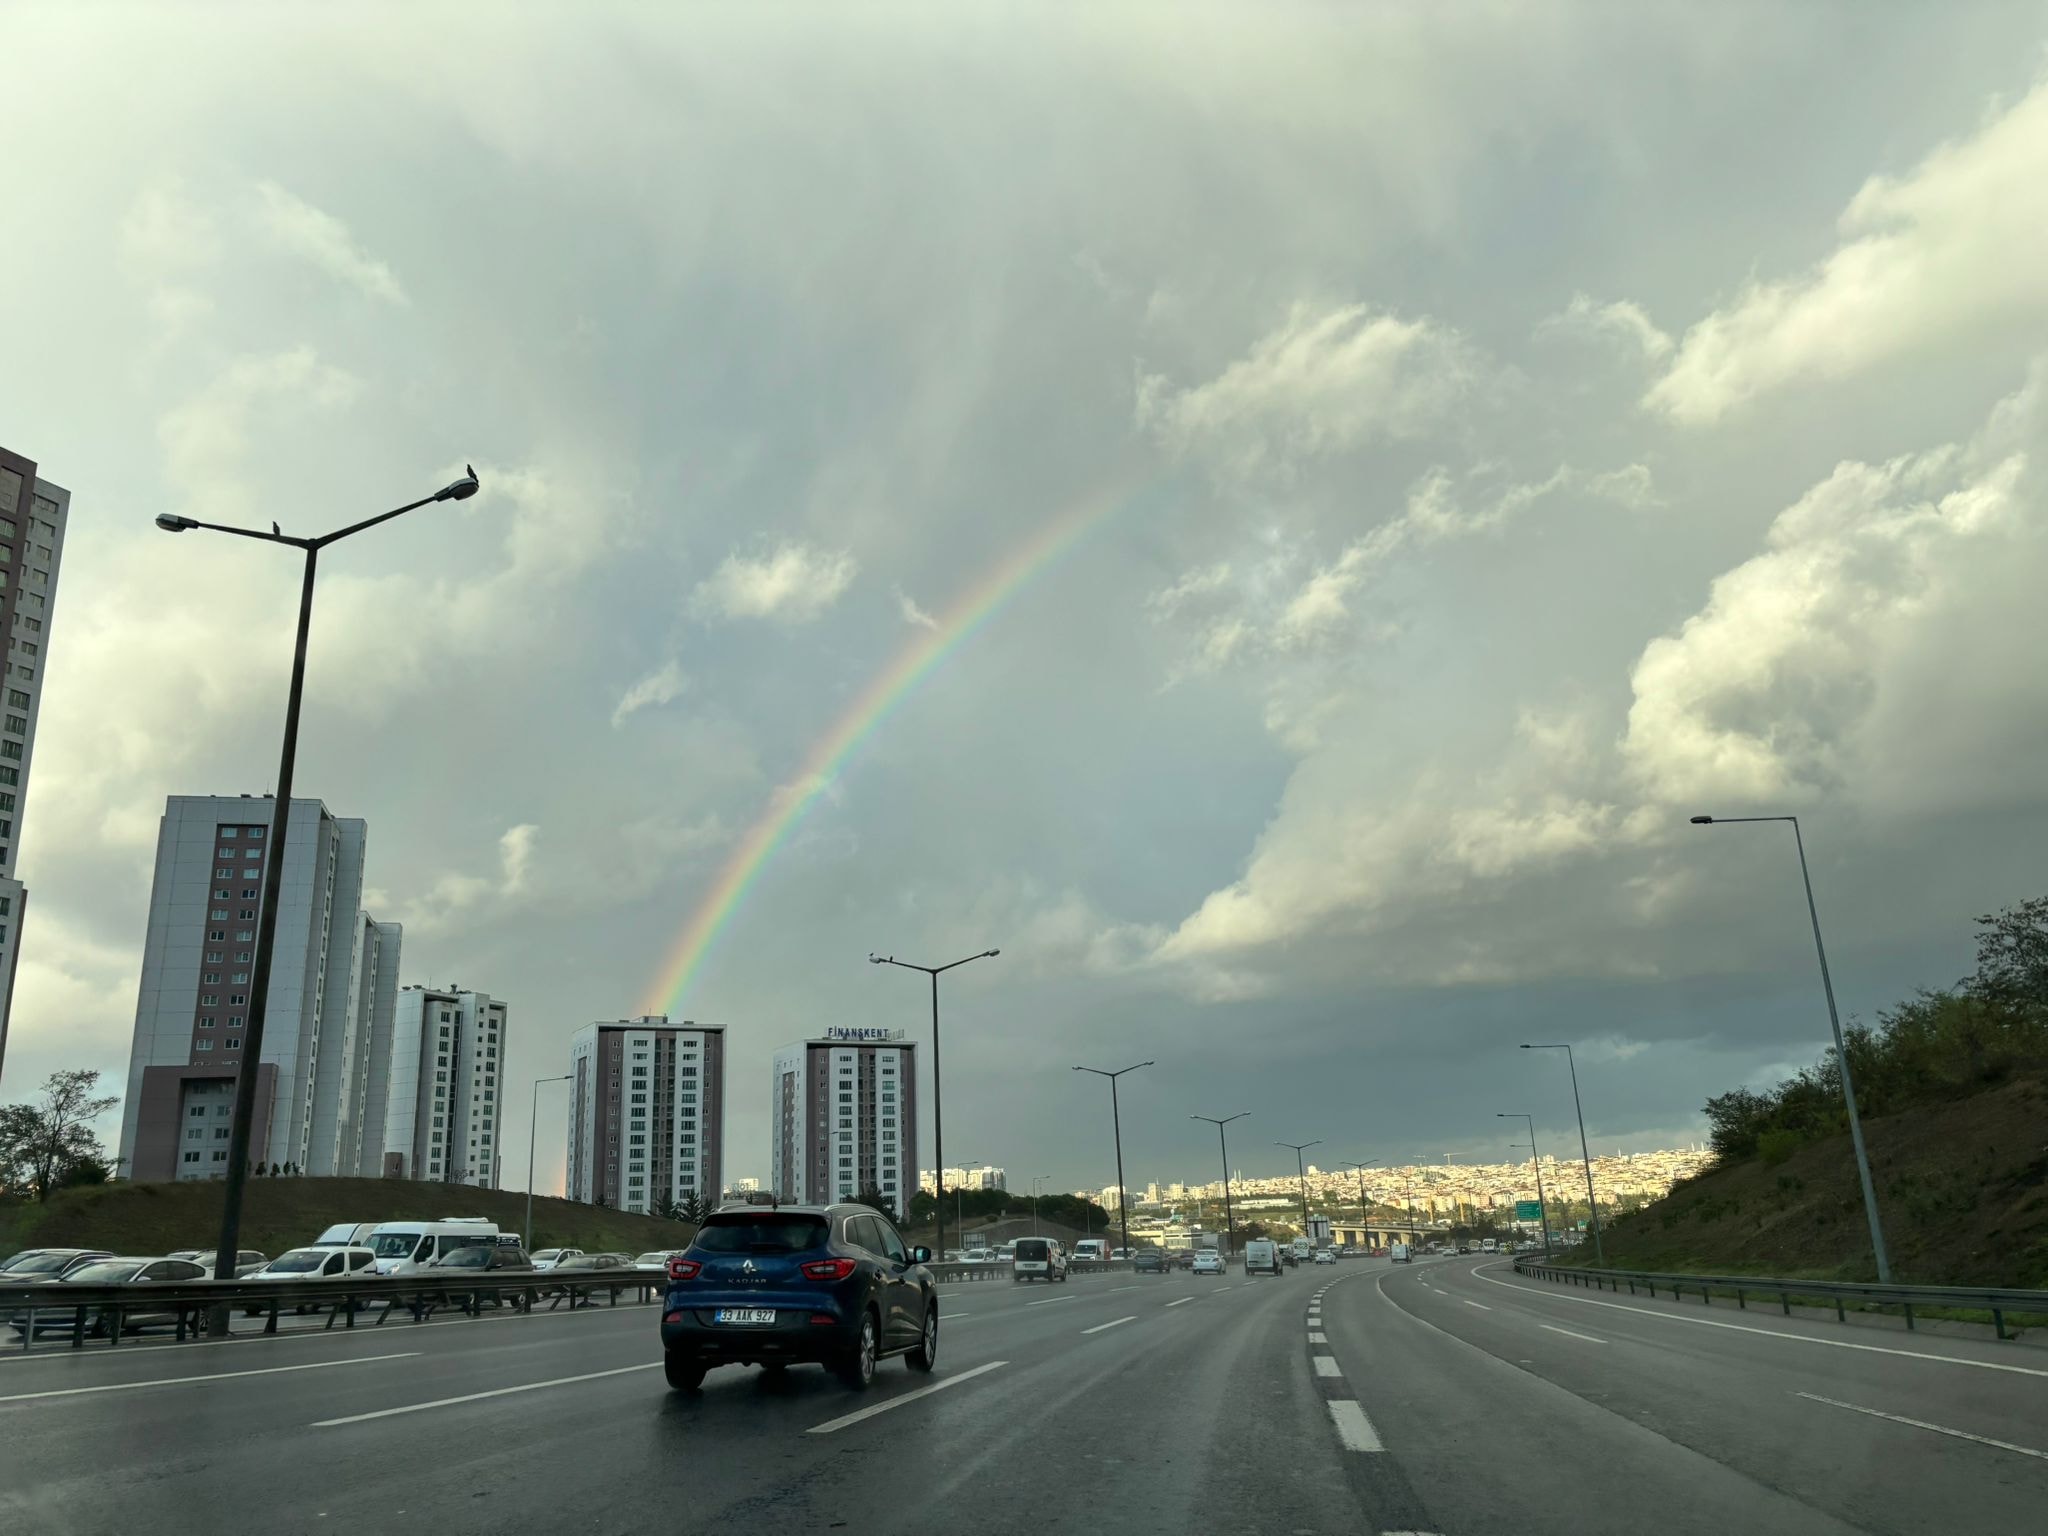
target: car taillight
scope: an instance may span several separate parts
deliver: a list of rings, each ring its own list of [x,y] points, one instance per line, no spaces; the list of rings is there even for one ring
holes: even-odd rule
[[[819,1281],[834,1281],[843,1280],[853,1274],[857,1266],[856,1261],[849,1258],[833,1258],[802,1263],[800,1268],[806,1278]]]
[[[700,1262],[683,1258],[670,1258],[667,1263],[668,1278],[673,1281],[687,1281],[697,1277],[702,1267]]]

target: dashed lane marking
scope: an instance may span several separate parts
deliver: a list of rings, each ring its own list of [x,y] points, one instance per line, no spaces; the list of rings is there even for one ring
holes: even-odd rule
[[[1078,1298],[1071,1296],[1047,1298],[1039,1301],[1024,1303],[1028,1307],[1033,1307],[1071,1301]]]
[[[1329,1355],[1317,1355],[1312,1357],[1315,1373],[1318,1377],[1341,1378],[1343,1373],[1336,1359]]]
[[[179,1384],[195,1384],[266,1375],[386,1361],[417,1356],[420,1350],[398,1353],[210,1374],[170,1378],[162,1378],[15,1394],[0,1397],[0,1403],[74,1396]]]
[[[331,1427],[408,1414],[448,1406],[659,1368],[663,1362],[654,1361],[630,1366],[496,1389],[316,1422],[312,1427]]]
[[[1191,1297],[1184,1297],[1177,1300],[1165,1304],[1167,1308],[1175,1307],[1186,1304],[1197,1298]]]
[[[1004,1366],[1009,1362],[999,1360],[987,1363],[932,1384],[811,1427],[807,1434],[829,1434],[932,1395]]]
[[[1123,1317],[1088,1328],[1081,1331],[1084,1336],[1099,1333],[1123,1324],[1136,1320],[1135,1315]]]
[[[1357,1452],[1383,1452],[1385,1448],[1362,1406],[1353,1399],[1332,1399],[1326,1404],[1339,1439],[1346,1449]]]
[[[1329,1341],[1324,1333],[1317,1331],[1310,1331],[1308,1334],[1308,1341],[1313,1344],[1325,1344]]]
[[[1606,1344],[1606,1340],[1601,1339],[1571,1330],[1547,1324],[1537,1325],[1545,1330],[1588,1342]]]
[[[2048,1460],[2048,1452],[1948,1427],[1801,1391],[1792,1394],[1801,1398],[1896,1423],[2012,1452],[2037,1459]]]
[[[1465,1298],[1463,1303],[1481,1310],[1491,1310],[1493,1309],[1485,1305]]]

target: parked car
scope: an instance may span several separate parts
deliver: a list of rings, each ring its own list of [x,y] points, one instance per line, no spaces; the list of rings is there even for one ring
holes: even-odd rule
[[[373,1250],[364,1246],[345,1247],[320,1245],[310,1245],[289,1251],[241,1277],[256,1280],[306,1281],[341,1278],[347,1275],[373,1271],[376,1256]],[[259,1316],[270,1310],[267,1305],[245,1305],[244,1315]],[[313,1311],[320,1303],[294,1303],[294,1312]]]
[[[1140,1274],[1165,1274],[1168,1268],[1165,1256],[1158,1249],[1140,1249],[1133,1258],[1133,1272]]]
[[[73,1329],[75,1312],[41,1311],[41,1307],[65,1308],[64,1292],[74,1287],[136,1286],[205,1279],[208,1271],[194,1262],[166,1257],[106,1257],[75,1267],[69,1274],[37,1289],[50,1300],[38,1300],[34,1325],[37,1332]],[[121,1328],[123,1333],[158,1324],[175,1324],[177,1309],[153,1310],[147,1306],[148,1292],[138,1288],[135,1303],[124,1303],[121,1309]],[[87,1319],[87,1329],[95,1336],[105,1336],[113,1329],[113,1307],[97,1307]],[[19,1334],[28,1332],[29,1312],[24,1307],[11,1317],[8,1324]]]
[[[1064,1283],[1069,1278],[1069,1260],[1063,1243],[1059,1239],[1036,1237],[1019,1239],[1014,1247],[1013,1284],[1033,1279]]]
[[[532,1272],[535,1266],[519,1248],[502,1244],[474,1245],[458,1249],[435,1261],[430,1267],[436,1275],[447,1270],[487,1272],[512,1271]]]
[[[641,1284],[648,1279],[635,1270],[628,1259],[614,1253],[579,1253],[557,1261],[546,1273],[552,1283],[549,1288],[551,1294],[565,1294],[607,1283],[619,1287]]]
[[[253,1250],[238,1250],[234,1273],[237,1278],[245,1278],[261,1270],[270,1262],[263,1253]],[[166,1256],[200,1264],[210,1277],[213,1272],[217,1249],[201,1249],[197,1250],[175,1250]]]
[[[379,1224],[374,1222],[339,1223],[327,1228],[309,1246],[370,1247],[370,1239]]]
[[[13,1285],[54,1281],[69,1271],[91,1262],[114,1257],[111,1251],[68,1248],[34,1248],[17,1252],[0,1265],[0,1284]]]
[[[667,1260],[674,1255],[668,1251],[650,1251],[638,1255],[632,1261],[632,1267],[639,1272],[665,1275]]]
[[[1336,1252],[1330,1248],[1325,1247],[1315,1250],[1313,1261],[1316,1264],[1334,1264],[1336,1260]]]
[[[926,1247],[909,1248],[888,1218],[863,1205],[725,1209],[709,1216],[684,1254],[670,1261],[660,1332],[667,1383],[676,1390],[696,1390],[710,1367],[734,1362],[779,1369],[793,1363],[823,1363],[856,1391],[871,1385],[880,1359],[901,1354],[915,1371],[931,1372],[937,1359],[939,1310]]]
[[[546,1248],[536,1252],[531,1256],[534,1269],[539,1272],[553,1269],[556,1265],[566,1259],[582,1257],[585,1251],[575,1248]]]
[[[1220,1275],[1225,1274],[1225,1264],[1220,1251],[1213,1249],[1201,1249],[1194,1254],[1192,1264],[1192,1272],[1197,1275],[1209,1274]]]

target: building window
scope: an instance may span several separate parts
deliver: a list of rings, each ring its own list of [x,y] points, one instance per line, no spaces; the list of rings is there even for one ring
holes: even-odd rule
[[[25,709],[29,707],[30,697],[25,691],[17,690],[8,690],[8,705],[18,709]]]
[[[216,878],[229,879],[233,878],[233,869],[226,867],[219,867],[216,871]]]
[[[219,829],[218,835],[221,840],[233,840],[237,838],[239,828],[231,826],[224,826]]]
[[[18,734],[26,734],[27,721],[24,716],[10,714],[5,717],[6,730]]]
[[[218,964],[224,960],[224,953],[219,951],[211,951],[206,953],[206,960],[210,963]]]
[[[246,994],[230,994],[228,999],[230,1006],[240,1006],[246,1004]]]
[[[244,921],[254,920],[257,914],[254,908],[243,908],[238,911],[237,918]],[[225,898],[226,892],[220,892],[220,897]],[[253,937],[253,933],[245,936]]]
[[[215,1027],[215,1016],[207,1015],[209,1016],[202,1016],[199,1021],[199,1027],[203,1029],[210,1029]]]
[[[195,1049],[199,1051],[212,1051],[214,1042],[210,1039],[201,1039],[195,1042]]]
[[[236,955],[237,962],[249,962],[252,958],[252,952],[248,951],[238,951]]]
[[[183,1154],[183,1162],[188,1163],[197,1163],[200,1159],[200,1153],[197,1151],[188,1151]]]
[[[251,840],[259,840],[265,836],[265,829],[260,826],[251,826],[246,829],[246,837]]]
[[[220,973],[206,973],[203,977],[203,981],[207,984],[218,985],[221,979]]]

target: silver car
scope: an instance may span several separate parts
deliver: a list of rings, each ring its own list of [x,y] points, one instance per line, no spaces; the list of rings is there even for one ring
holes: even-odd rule
[[[79,1266],[61,1279],[40,1288],[34,1318],[35,1332],[69,1331],[74,1327],[75,1307],[66,1304],[65,1292],[75,1287],[136,1286],[134,1302],[124,1301],[120,1310],[122,1332],[177,1322],[177,1308],[154,1310],[148,1306],[148,1285],[206,1279],[208,1272],[195,1262],[174,1258],[110,1257]],[[86,1328],[95,1336],[106,1336],[112,1329],[114,1308],[103,1304],[92,1309]],[[30,1312],[24,1307],[9,1318],[9,1327],[25,1335],[30,1325]]]

